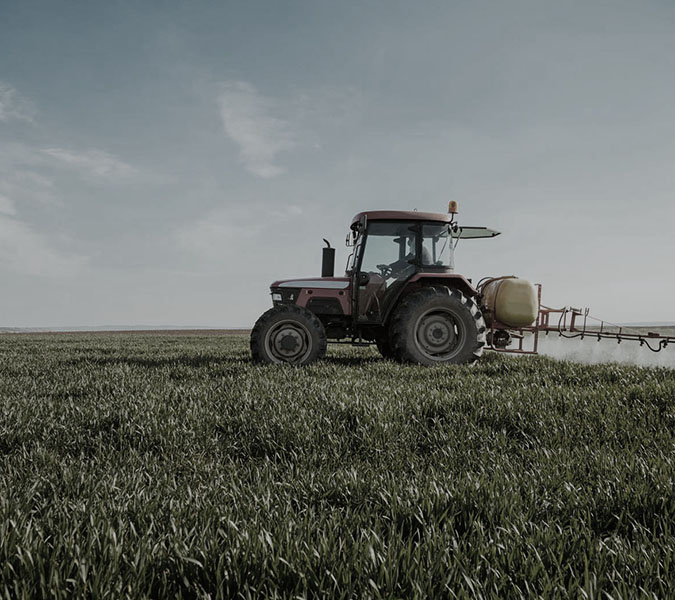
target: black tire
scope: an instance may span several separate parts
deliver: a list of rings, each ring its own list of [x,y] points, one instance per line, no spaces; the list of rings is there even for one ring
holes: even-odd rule
[[[389,359],[394,360],[396,355],[395,354],[386,332],[381,333],[375,340],[376,345],[378,350],[384,359]]]
[[[292,305],[280,305],[272,308],[264,313],[257,321],[251,333],[250,344],[252,357],[255,362],[270,364],[277,364],[288,363],[298,365],[305,365],[323,357],[326,351],[327,342],[324,327],[315,314],[305,308]]]
[[[403,299],[393,315],[391,323],[391,341],[397,360],[430,366],[444,364],[462,364],[474,362],[481,356],[486,342],[486,326],[477,304],[458,290],[445,287],[427,287],[409,295]]]

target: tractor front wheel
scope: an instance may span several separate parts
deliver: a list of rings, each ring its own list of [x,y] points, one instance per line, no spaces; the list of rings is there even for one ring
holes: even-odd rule
[[[474,362],[481,356],[486,340],[486,327],[481,313],[475,302],[456,289],[444,287],[427,287],[405,297],[394,313],[391,324],[391,340],[396,358],[404,362],[410,362],[429,366],[444,364],[461,364]]]
[[[298,365],[305,365],[325,356],[327,342],[325,331],[322,323],[312,312],[304,308],[293,305],[280,305],[272,308],[264,313],[257,321],[251,333],[250,346],[253,360],[260,363],[275,364],[288,363]]]

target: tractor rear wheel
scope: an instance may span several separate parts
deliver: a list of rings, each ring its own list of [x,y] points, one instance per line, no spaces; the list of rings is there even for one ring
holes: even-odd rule
[[[410,362],[429,366],[445,364],[461,364],[474,362],[481,356],[486,340],[486,327],[481,313],[475,302],[456,289],[444,287],[427,287],[405,297],[393,315],[391,323],[391,340],[396,358],[404,362]]]
[[[272,308],[264,313],[257,321],[251,333],[250,346],[253,360],[260,363],[275,364],[288,363],[298,365],[305,365],[325,356],[327,342],[324,327],[315,314],[305,308],[292,305],[280,305]]]

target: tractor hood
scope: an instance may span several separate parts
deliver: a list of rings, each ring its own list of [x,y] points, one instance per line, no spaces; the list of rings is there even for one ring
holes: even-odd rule
[[[328,289],[334,289],[339,290],[348,288],[350,283],[350,279],[346,277],[341,277],[319,278],[303,278],[283,280],[276,281],[271,284],[270,288],[297,288]]]

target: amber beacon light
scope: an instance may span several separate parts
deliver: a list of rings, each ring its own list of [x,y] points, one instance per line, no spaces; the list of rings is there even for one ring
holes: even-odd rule
[[[453,214],[453,215],[458,213],[458,203],[455,201],[450,201],[448,205],[448,213]]]

